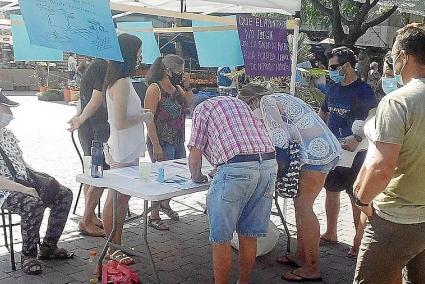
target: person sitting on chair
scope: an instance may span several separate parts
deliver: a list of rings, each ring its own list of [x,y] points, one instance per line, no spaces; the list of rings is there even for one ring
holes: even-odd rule
[[[73,197],[71,190],[62,186],[53,178],[43,173],[36,172],[27,166],[23,159],[23,155],[17,140],[12,131],[5,128],[14,117],[10,108],[20,105],[10,100],[0,92],[0,208],[21,216],[22,248],[21,265],[24,272],[28,274],[41,274],[42,266],[37,257],[37,253],[39,259],[67,259],[72,258],[73,254],[62,248],[58,248],[57,244],[65,226]],[[46,233],[38,253],[38,246],[40,242],[40,228],[46,207],[50,207],[50,214]]]

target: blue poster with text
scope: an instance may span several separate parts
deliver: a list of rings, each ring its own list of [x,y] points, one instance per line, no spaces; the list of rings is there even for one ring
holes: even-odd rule
[[[21,15],[10,15],[13,41],[14,42],[13,46],[14,60],[17,61],[63,61],[63,53],[61,50],[53,49],[41,46],[33,45],[31,44]]]
[[[88,56],[119,61],[123,61],[119,46],[117,36],[113,22],[108,0],[19,0],[20,7],[31,44],[53,48]]]
[[[152,22],[120,22],[116,24],[119,30],[119,31],[134,35],[138,37],[142,40],[142,62],[148,64],[152,64],[156,58],[161,56],[157,41],[156,42],[155,35],[154,36]]]

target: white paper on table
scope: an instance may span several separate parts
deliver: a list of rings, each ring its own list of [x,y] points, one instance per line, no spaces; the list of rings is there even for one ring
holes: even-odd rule
[[[138,166],[133,166],[129,167],[119,168],[109,170],[108,172],[111,174],[117,175],[123,177],[133,179],[140,179]]]
[[[207,185],[211,184],[209,183],[211,182],[205,183],[196,183],[191,180],[189,180],[187,181],[176,185],[176,187],[182,190],[186,190],[196,188]]]

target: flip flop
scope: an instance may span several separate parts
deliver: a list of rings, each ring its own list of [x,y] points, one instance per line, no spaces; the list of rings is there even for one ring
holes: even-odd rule
[[[299,282],[297,283],[306,282],[321,282],[324,280],[320,277],[312,278],[304,277],[294,272],[294,270],[287,274],[283,274],[281,277],[281,279],[286,281],[289,282]],[[292,275],[298,277],[298,279],[290,278],[286,277],[289,275]]]
[[[106,236],[105,231],[101,228],[97,226],[95,226],[96,229],[94,231],[90,232],[84,228],[81,227],[81,225],[79,225],[79,230],[82,235],[94,237],[104,237]]]
[[[169,231],[169,227],[165,224],[164,223],[160,218],[158,219],[153,219],[149,218],[148,225],[149,226],[157,230],[162,231]]]
[[[334,245],[338,244],[338,241],[330,240],[323,237],[320,237],[319,245],[321,246],[328,245]]]
[[[294,261],[290,259],[287,255],[279,257],[276,260],[276,262],[281,264],[295,267],[301,267],[301,265],[300,265]]]

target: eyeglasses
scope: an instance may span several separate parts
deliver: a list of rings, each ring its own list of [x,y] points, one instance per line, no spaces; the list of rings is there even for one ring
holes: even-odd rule
[[[334,65],[329,65],[329,70],[334,71],[338,69],[338,68],[342,66],[342,64],[332,64]]]

